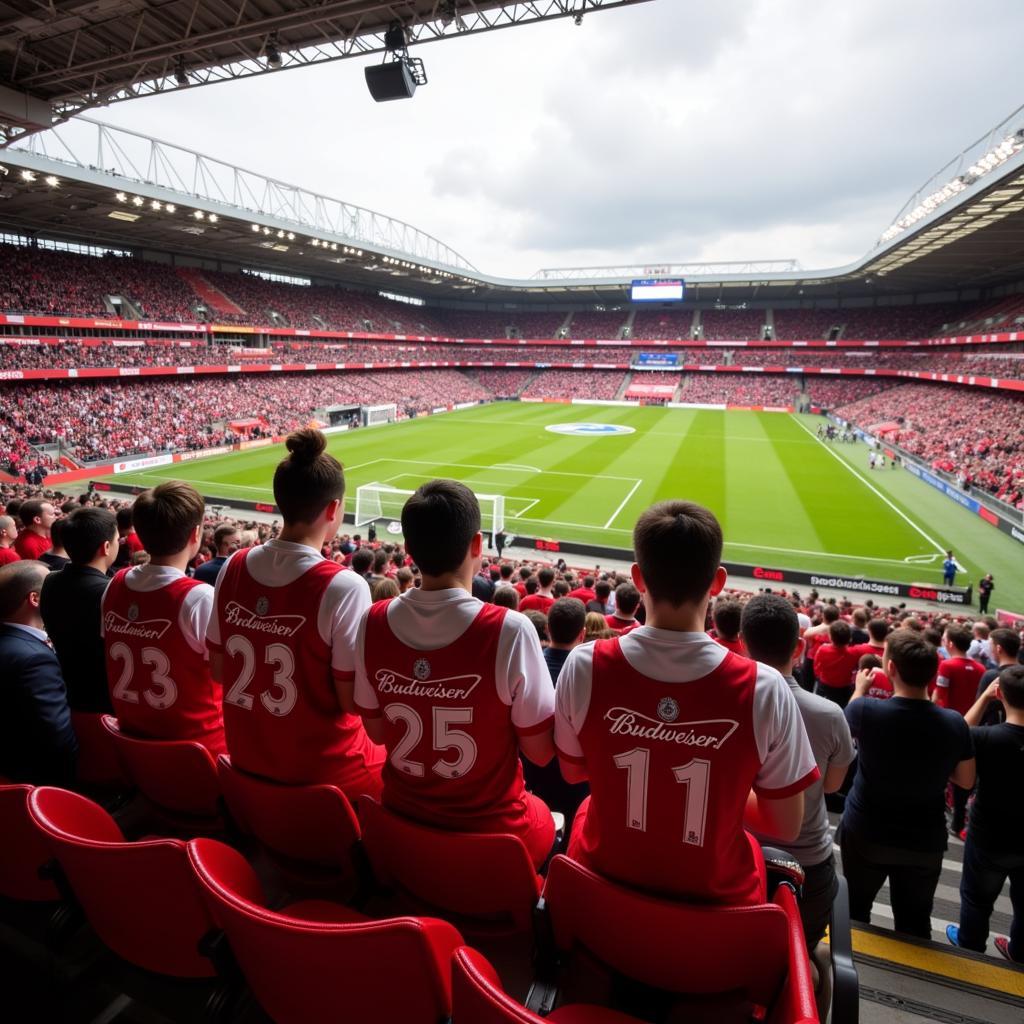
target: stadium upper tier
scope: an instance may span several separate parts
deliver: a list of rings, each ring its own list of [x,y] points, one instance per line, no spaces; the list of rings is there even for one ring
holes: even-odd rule
[[[638,309],[540,311],[508,309],[501,312],[460,310],[395,301],[373,293],[325,285],[300,285],[268,280],[256,275],[178,267],[117,255],[96,256],[0,245],[0,311],[17,314],[99,317],[117,316],[139,320],[230,324],[267,329],[325,330],[451,337],[709,340],[909,339],[943,335],[1011,330],[1024,325],[1024,295],[973,303],[869,306],[856,305],[822,309],[778,307],[730,308],[700,305],[674,309]]]
[[[0,372],[82,369],[98,372],[89,375],[117,376],[120,369],[164,367],[187,373],[189,367],[247,366],[251,372],[266,372],[273,366],[360,367],[364,364],[387,365],[438,365],[477,366],[509,364],[522,366],[605,367],[648,369],[651,374],[678,369],[710,367],[807,369],[810,373],[829,368],[860,372],[882,370],[946,374],[1012,380],[1024,380],[1024,353],[1012,352],[989,353],[997,346],[971,346],[932,348],[881,349],[870,347],[816,350],[803,347],[742,348],[706,347],[657,349],[620,345],[577,347],[567,345],[531,346],[454,344],[423,342],[378,342],[351,340],[334,343],[283,342],[263,348],[244,348],[227,343],[88,340],[52,341],[0,338]],[[655,360],[660,366],[654,370],[644,361]]]

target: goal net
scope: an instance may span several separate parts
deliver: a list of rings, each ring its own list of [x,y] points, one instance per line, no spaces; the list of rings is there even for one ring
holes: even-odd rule
[[[368,406],[363,406],[363,413],[364,425],[369,426],[380,424],[396,422],[397,416],[397,405],[393,403],[387,404]]]
[[[392,487],[386,484],[373,483],[357,487],[354,517],[356,526],[361,527],[378,520],[400,521],[403,506],[414,491]],[[481,528],[484,533],[491,534],[503,531],[505,527],[505,496],[476,493],[481,511]]]

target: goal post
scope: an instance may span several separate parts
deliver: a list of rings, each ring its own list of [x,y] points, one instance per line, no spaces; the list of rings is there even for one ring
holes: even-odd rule
[[[357,487],[354,517],[354,526],[361,527],[379,520],[400,521],[403,507],[414,491],[379,483],[372,483]],[[481,528],[484,533],[492,534],[503,531],[505,526],[505,496],[476,493],[481,511]]]
[[[397,403],[362,406],[363,422],[364,426],[370,426],[388,423],[394,423],[397,419]]]

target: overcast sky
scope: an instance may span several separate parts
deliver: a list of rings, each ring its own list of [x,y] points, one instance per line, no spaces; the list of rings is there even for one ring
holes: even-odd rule
[[[92,116],[192,147],[248,168],[404,219],[454,247],[485,273],[521,277],[543,268],[674,261],[796,258],[806,267],[838,266],[865,254],[908,197],[939,167],[1024,102],[1024,2],[1017,0],[858,0],[852,4],[811,0],[654,0],[637,6],[588,15],[581,27],[562,20],[418,47],[430,80],[411,101],[375,105],[365,89],[361,60],[349,60],[115,105]]]

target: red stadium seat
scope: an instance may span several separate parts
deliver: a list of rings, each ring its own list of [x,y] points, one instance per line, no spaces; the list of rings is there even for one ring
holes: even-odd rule
[[[680,904],[621,887],[561,855],[551,861],[544,889],[543,904],[555,949],[561,957],[582,950],[614,972],[653,988],[678,995],[706,997],[738,994],[754,1007],[765,1007],[773,1024],[809,1024],[818,1020],[811,976],[799,913],[792,889],[780,884],[772,901],[764,905],[728,907]]]
[[[131,782],[156,809],[175,821],[182,816],[195,820],[196,824],[213,824],[219,817],[220,786],[214,761],[208,750],[199,742],[183,740],[172,741],[134,738],[122,732],[116,719],[111,716],[103,716],[102,723]]]
[[[360,826],[350,802],[339,788],[326,784],[304,785],[285,785],[264,780],[234,768],[228,755],[219,755],[217,770],[227,807],[235,823],[245,832],[254,836],[272,854],[290,861],[348,872],[352,872],[354,853],[360,838]]]
[[[525,846],[517,836],[463,833],[435,829],[396,815],[365,796],[358,803],[365,845],[375,873],[382,884],[396,887],[446,916],[457,915],[467,923],[507,932],[529,932],[541,884]]]
[[[163,839],[132,843],[125,840],[116,822],[103,808],[81,795],[50,787],[38,787],[29,794],[29,810],[94,931],[109,948],[126,961],[147,970],[176,977],[205,978],[215,974],[210,961],[198,952],[200,940],[214,927],[189,864],[185,843],[179,840]]]
[[[253,993],[276,1024],[335,1024],[339,1021],[415,1024],[438,1024],[451,1014],[450,961],[453,951],[463,942],[458,932],[444,921],[406,917],[372,921],[346,907],[321,901],[306,901],[277,912],[265,908],[259,883],[249,864],[237,851],[214,840],[198,839],[189,843],[189,856],[212,915],[226,934],[232,952]]]
[[[104,714],[72,711],[71,715],[72,723],[79,745],[77,768],[77,780],[84,785],[104,788],[125,786],[128,782],[110,735],[103,725]]]
[[[13,900],[34,901],[57,901],[61,896],[53,882],[40,877],[39,869],[53,858],[29,813],[27,801],[33,787],[28,785],[0,784],[0,833],[4,837],[0,843],[0,895]]]
[[[452,1024],[542,1024],[546,1020],[558,1024],[640,1024],[637,1019],[607,1008],[588,1004],[575,1004],[561,1007],[543,1018],[535,1014],[511,998],[503,989],[496,971],[483,955],[467,946],[456,949],[452,963]]]

